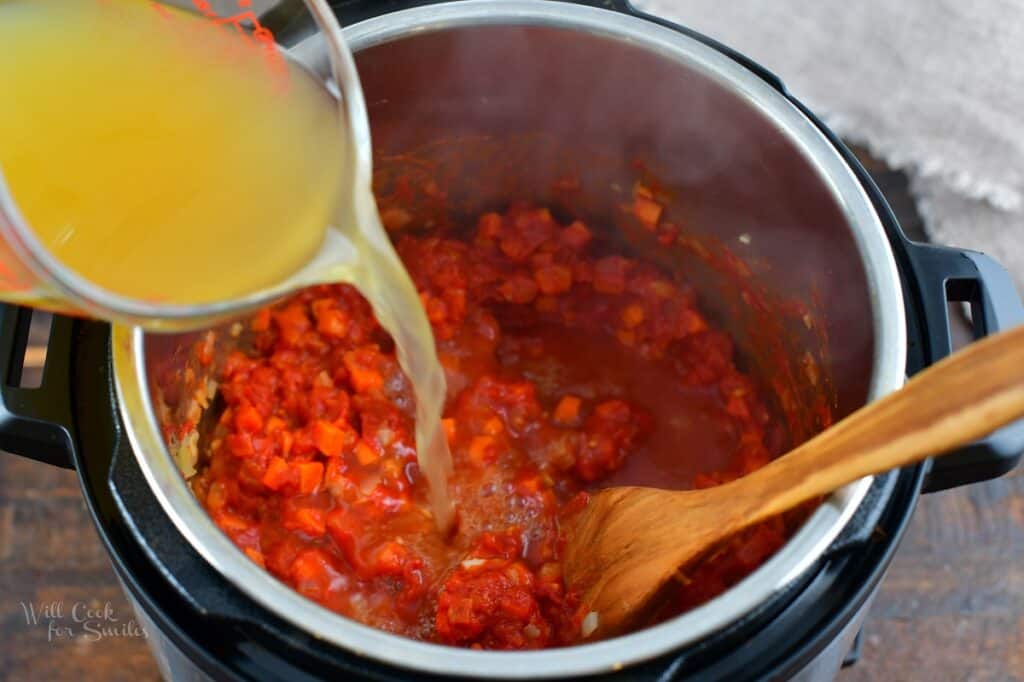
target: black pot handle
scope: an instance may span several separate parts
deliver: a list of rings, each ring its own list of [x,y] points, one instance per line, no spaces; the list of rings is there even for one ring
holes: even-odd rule
[[[51,326],[45,366],[41,385],[37,388],[19,387],[24,357],[33,310],[3,304],[0,308],[0,449],[60,467],[72,468],[72,424],[70,404],[70,366],[73,320],[55,315]]]
[[[908,250],[910,264],[917,281],[920,295],[920,307],[925,323],[922,335],[923,353],[931,364],[952,353],[948,302],[965,302],[970,304],[975,339],[981,338],[1024,323],[1024,306],[1009,274],[991,258],[978,252],[914,243],[909,243]],[[924,492],[932,492],[998,477],[1012,470],[1019,462],[1024,451],[1024,419],[1003,428],[987,437],[941,457],[934,459],[924,485]]]

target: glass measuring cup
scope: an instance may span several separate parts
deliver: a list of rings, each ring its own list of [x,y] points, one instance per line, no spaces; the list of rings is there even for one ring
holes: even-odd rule
[[[76,0],[101,6],[142,6],[170,20],[168,29],[183,33],[211,30],[230,37],[240,54],[259,54],[258,63],[268,79],[280,78],[283,61],[302,66],[334,95],[340,144],[331,161],[340,168],[337,203],[349,206],[354,187],[369,188],[369,135],[362,95],[351,56],[342,40],[339,24],[324,0],[283,1],[257,0],[182,0],[159,2],[144,0]],[[4,150],[0,147],[0,300],[75,314],[81,314],[159,329],[180,329],[201,327],[249,311],[297,288],[326,279],[325,261],[339,262],[348,248],[347,241],[323,224],[326,235],[318,253],[311,247],[305,268],[296,267],[278,282],[248,290],[224,300],[179,303],[135,297],[101,286],[68,265],[46,245],[23,209],[24,194],[14,190],[4,167]],[[290,20],[308,26],[321,46],[312,62],[306,64],[301,55],[283,50],[261,18],[285,4]],[[22,3],[15,1],[0,8],[2,12],[18,12]],[[297,207],[316,199],[298,194],[293,199]],[[198,18],[190,22],[173,21],[183,11]],[[110,202],[125,200],[113,187]],[[58,3],[62,0],[43,0],[43,4]],[[255,196],[252,201],[258,205],[262,198]],[[0,146],[4,136],[0,124]],[[31,62],[23,67],[32,70]]]

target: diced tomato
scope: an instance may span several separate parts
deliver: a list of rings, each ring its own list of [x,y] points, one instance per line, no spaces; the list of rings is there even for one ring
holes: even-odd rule
[[[605,294],[621,294],[626,289],[626,278],[630,263],[624,258],[617,256],[609,256],[596,261],[594,268],[593,286],[595,291]]]
[[[409,559],[409,553],[407,549],[397,542],[389,541],[381,545],[374,554],[373,561],[375,569],[379,574],[386,575],[394,575],[398,576],[402,575],[406,561]]]
[[[532,302],[536,297],[540,288],[536,280],[523,274],[519,274],[513,276],[508,279],[499,287],[499,291],[503,298],[510,303],[517,304],[523,304]]]
[[[240,433],[238,434],[231,434],[225,437],[224,441],[228,451],[236,457],[245,458],[255,455],[252,438],[249,434]]]
[[[642,324],[645,319],[646,315],[643,307],[638,304],[631,304],[624,308],[621,314],[622,321],[625,326],[632,329]]]
[[[267,308],[259,311],[252,319],[250,323],[250,328],[255,332],[265,332],[270,328],[271,318],[271,312],[269,308]]]
[[[502,219],[500,215],[496,213],[487,213],[480,217],[477,224],[477,237],[489,240],[494,240],[498,238],[500,234],[502,225]]]
[[[575,251],[580,251],[586,247],[592,239],[592,235],[589,229],[580,221],[575,221],[563,230],[560,237],[563,244]]]
[[[235,426],[242,431],[249,433],[257,433],[263,430],[264,420],[258,410],[252,406],[246,404],[238,408],[235,412]]]
[[[292,304],[273,314],[273,318],[280,332],[282,342],[290,347],[298,344],[303,334],[311,328],[311,324],[306,312],[305,307],[299,304]]]
[[[332,582],[337,579],[338,573],[334,567],[329,556],[321,550],[315,549],[307,549],[297,556],[290,568],[290,577],[296,590],[308,598],[319,601],[325,598]]]
[[[575,426],[579,421],[580,417],[581,399],[575,396],[567,395],[560,400],[555,409],[553,416],[554,421],[559,424],[565,426]]]
[[[290,530],[299,531],[308,535],[321,536],[326,532],[326,512],[322,509],[311,507],[297,507],[287,511],[282,522],[284,527]]]
[[[551,264],[543,267],[537,270],[534,274],[535,279],[541,292],[547,295],[553,295],[565,293],[572,287],[572,270],[566,265]]]
[[[456,534],[440,534],[430,504],[442,491],[431,489],[416,446],[417,396],[398,365],[393,339],[379,326],[367,301],[350,285],[313,286],[254,315],[237,351],[219,352],[211,332],[192,345],[187,369],[153,373],[171,384],[163,394],[169,411],[189,413],[163,429],[170,445],[189,444],[214,380],[225,407],[200,456],[201,467],[189,483],[215,522],[250,559],[310,599],[355,620],[403,635],[469,648],[533,649],[578,643],[588,609],[577,586],[564,584],[562,561],[569,519],[587,505],[588,491],[611,483],[609,477],[630,460],[678,439],[658,421],[677,408],[664,402],[690,393],[702,402],[699,424],[710,433],[701,443],[721,442],[732,451],[705,453],[684,447],[670,455],[726,464],[693,477],[695,488],[723,484],[763,466],[784,447],[786,430],[767,408],[759,386],[736,367],[733,340],[700,313],[694,288],[651,263],[613,253],[619,238],[578,221],[563,225],[550,211],[523,203],[478,218],[475,234],[454,223],[442,169],[425,164],[381,188],[388,226],[404,231],[396,246],[418,291],[446,375],[447,393],[442,427],[455,463],[446,488],[455,503]],[[727,590],[776,551],[803,516],[795,513],[750,528],[682,575],[656,618],[672,616]],[[686,248],[707,262],[713,251],[681,236],[656,197],[655,183],[645,177],[617,217],[631,239],[637,220],[665,249]],[[750,294],[750,269],[734,256],[710,265],[717,273],[734,273],[751,314],[782,314]],[[782,374],[769,380],[783,407],[799,402]],[[829,406],[817,402],[805,409],[818,426],[831,422]],[[559,196],[580,190],[579,178],[556,181]],[[804,363],[799,375],[824,380],[823,369]],[[686,483],[655,473],[652,484]],[[426,232],[407,230],[414,216]],[[700,468],[687,459],[679,471]],[[644,476],[642,461],[629,476]],[[808,308],[794,307],[800,321]]]

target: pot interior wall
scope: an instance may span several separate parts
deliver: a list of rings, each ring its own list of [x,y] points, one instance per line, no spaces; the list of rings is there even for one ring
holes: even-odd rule
[[[400,207],[413,213],[412,227],[467,220],[484,210],[499,210],[515,199],[554,207],[564,217],[579,217],[616,238],[623,250],[650,258],[696,285],[704,310],[736,340],[741,360],[773,394],[788,418],[792,440],[801,441],[827,424],[827,412],[839,418],[865,402],[873,369],[874,331],[864,268],[849,224],[822,177],[786,134],[740,95],[689,64],[609,37],[548,27],[487,25],[419,32],[359,50],[356,56],[371,119],[375,153],[375,187],[382,209]],[[668,247],[627,219],[621,206],[632,203],[634,183],[639,180],[653,188],[666,208],[663,219],[679,227],[681,239]]]
[[[695,285],[704,311],[735,340],[742,365],[759,379],[786,417],[791,441],[799,441],[864,403],[876,369],[872,295],[854,232],[824,178],[787,132],[730,86],[668,49],[663,52],[606,35],[531,25],[477,25],[455,29],[422,23],[418,29],[355,51],[375,138],[375,188],[382,211],[401,210],[411,214],[405,229],[429,230],[447,223],[471,226],[479,212],[504,209],[511,201],[525,200],[548,206],[562,219],[581,217],[623,251],[653,260]],[[840,511],[823,505],[816,516],[829,512],[802,546],[795,540],[780,552],[783,562],[749,586],[742,603],[683,616],[678,631],[653,629],[596,646],[600,651],[564,664],[556,650],[515,664],[514,676],[538,678],[600,669],[666,652],[729,623],[782,586],[809,545],[837,527]],[[195,368],[190,346],[207,338],[204,334],[150,336],[144,336],[145,370],[152,390]],[[630,220],[622,206],[631,204],[638,180],[651,188],[666,207],[663,220],[679,227],[679,239],[668,245]],[[416,653],[412,643],[403,652],[410,667],[493,675],[494,663],[474,661],[475,652]],[[343,619],[316,621],[317,637],[393,661],[393,642],[375,649]],[[176,518],[210,533],[185,503],[181,485],[168,494]],[[295,594],[277,595],[266,599],[286,617],[312,607]],[[169,394],[153,395],[164,436],[189,416],[160,410]],[[240,585],[252,563],[234,555],[225,558],[223,574]],[[219,338],[218,353],[232,345],[227,326]],[[204,540],[208,549],[224,539],[215,528]],[[315,619],[296,621],[305,628]]]

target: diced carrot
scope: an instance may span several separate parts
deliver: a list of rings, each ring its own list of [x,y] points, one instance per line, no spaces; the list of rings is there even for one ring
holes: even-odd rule
[[[241,534],[249,530],[253,527],[252,523],[244,518],[236,514],[228,512],[222,512],[215,517],[216,524],[226,533],[233,535]]]
[[[579,420],[581,403],[581,399],[575,396],[567,395],[560,400],[555,409],[553,416],[554,421],[559,424],[566,426],[572,426],[577,424]]]
[[[266,434],[273,434],[285,429],[287,425],[284,420],[276,416],[272,416],[266,420],[265,427]]]
[[[348,333],[350,327],[351,321],[347,313],[338,309],[328,309],[317,315],[317,331],[328,337],[339,339],[344,338]]]
[[[279,457],[273,457],[270,461],[266,470],[261,480],[265,486],[273,490],[278,490],[292,480],[293,471],[287,462],[283,459]]]
[[[324,465],[320,462],[310,462],[298,464],[299,476],[299,489],[301,494],[312,494],[318,491],[322,483],[324,474]]]
[[[350,351],[344,355],[344,363],[349,373],[351,385],[357,393],[375,393],[383,387],[383,377],[379,371],[368,363],[376,359],[377,353],[369,349],[362,349],[355,351]]]
[[[256,408],[248,404],[244,404],[235,411],[235,425],[240,430],[249,433],[257,433],[262,431],[264,422],[262,416]]]
[[[252,548],[245,548],[244,551],[247,556],[255,563],[262,568],[265,568],[265,563],[263,555],[259,550]]]
[[[306,310],[305,306],[299,303],[292,303],[283,309],[275,312],[272,316],[280,332],[282,342],[289,346],[293,346],[298,343],[304,333],[308,331],[312,326]]]
[[[478,465],[482,465],[492,459],[494,454],[495,438],[488,435],[480,435],[473,438],[470,444],[468,454],[470,459]]]
[[[323,420],[318,420],[314,423],[313,430],[313,438],[316,448],[323,454],[329,457],[337,457],[341,455],[344,449],[347,440],[345,432],[341,428]]]
[[[368,466],[379,460],[379,455],[375,449],[363,440],[361,440],[356,444],[355,451],[357,461],[364,466]]]
[[[488,419],[484,422],[483,429],[484,433],[488,435],[498,435],[504,431],[504,424],[500,418],[495,416]]]
[[[443,418],[441,421],[449,447],[454,443],[457,434],[456,427],[456,421],[452,418]]]
[[[634,197],[633,213],[644,228],[650,231],[654,231],[660,219],[663,209],[662,205],[651,199],[641,196]]]

